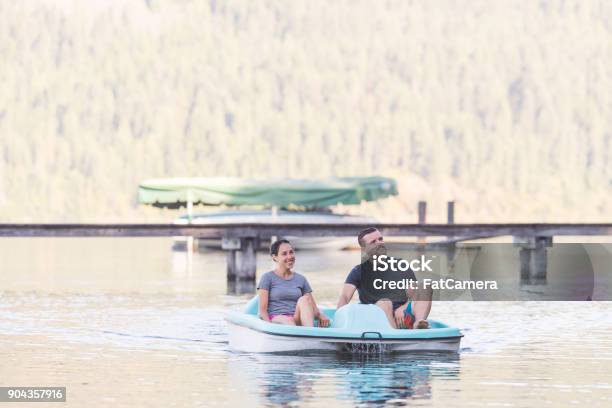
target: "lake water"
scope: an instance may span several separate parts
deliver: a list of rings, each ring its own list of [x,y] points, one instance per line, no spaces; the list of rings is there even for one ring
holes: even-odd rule
[[[459,355],[414,354],[351,356],[329,353],[301,355],[261,355],[232,352],[228,347],[224,311],[242,306],[251,296],[228,295],[225,279],[225,258],[222,252],[197,253],[189,264],[185,252],[172,252],[169,239],[4,239],[0,243],[0,386],[67,386],[67,406],[181,406],[295,406],[316,407],[451,406],[455,407],[612,406],[612,302],[434,302],[431,317],[459,327],[464,334]],[[319,304],[334,305],[344,276],[356,262],[358,252],[298,252],[296,269],[308,276]],[[271,262],[260,253],[258,272],[268,271]]]

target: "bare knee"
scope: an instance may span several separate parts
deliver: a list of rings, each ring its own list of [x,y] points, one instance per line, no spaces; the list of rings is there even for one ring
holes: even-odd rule
[[[311,302],[310,297],[306,295],[304,295],[299,298],[297,302],[302,304],[306,303],[310,304]]]
[[[408,290],[408,294],[411,299],[416,301],[425,300],[431,300],[433,293],[433,289],[429,288],[420,288],[418,289],[410,289]]]
[[[417,291],[417,292],[416,296],[414,300],[431,300],[432,298],[433,293],[433,289],[429,288],[422,288]]]
[[[311,296],[301,296],[298,300],[296,304],[302,308],[305,307],[312,308],[312,301],[310,297]]]
[[[391,312],[393,310],[393,306],[391,301],[387,299],[382,299],[378,301],[377,300],[376,305],[382,309],[387,312]]]

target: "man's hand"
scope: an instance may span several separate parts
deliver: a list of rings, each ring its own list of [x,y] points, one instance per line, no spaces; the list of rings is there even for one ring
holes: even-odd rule
[[[405,329],[404,318],[405,313],[408,303],[405,304],[397,308],[394,313],[395,323],[396,321],[397,328],[401,329]]]
[[[318,327],[329,327],[330,321],[328,317],[322,312],[320,312],[318,318]]]

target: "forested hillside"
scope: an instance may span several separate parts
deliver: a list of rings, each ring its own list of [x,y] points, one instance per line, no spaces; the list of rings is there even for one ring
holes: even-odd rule
[[[377,175],[398,177],[401,197],[361,209],[391,219],[414,219],[417,199],[430,201],[431,221],[443,221],[445,200],[457,200],[457,221],[609,221],[612,217],[612,2],[605,0],[336,1],[214,1],[33,0],[0,2],[0,222],[59,221],[133,221],[171,218],[175,214],[136,206],[137,183],[145,178],[183,176],[298,177]]]

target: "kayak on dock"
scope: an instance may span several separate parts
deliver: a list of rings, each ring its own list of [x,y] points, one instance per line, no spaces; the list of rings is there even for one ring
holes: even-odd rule
[[[378,306],[354,303],[346,305],[337,310],[332,308],[320,308],[330,319],[330,327],[324,328],[283,325],[262,320],[258,316],[258,298],[256,295],[246,306],[243,312],[231,311],[226,318],[228,324],[229,344],[232,349],[245,352],[291,352],[317,350],[324,350],[344,352],[360,352],[383,351],[389,352],[424,351],[458,352],[462,335],[458,329],[434,320],[428,320],[430,329],[395,329],[390,326],[384,313]]]

